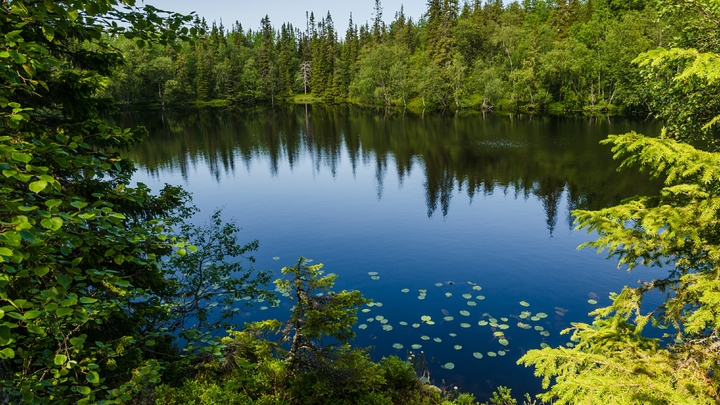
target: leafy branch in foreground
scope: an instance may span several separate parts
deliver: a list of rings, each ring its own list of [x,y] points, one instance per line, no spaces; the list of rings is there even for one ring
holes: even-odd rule
[[[650,138],[634,133],[610,137],[616,157],[624,159],[623,166],[636,164],[648,169],[653,177],[665,176],[665,185],[659,196],[635,198],[620,205],[597,211],[575,211],[579,226],[599,235],[598,240],[582,245],[608,251],[610,256],[632,269],[638,265],[669,267],[667,275],[633,288],[627,287],[619,294],[613,296],[613,305],[593,312],[596,318],[592,325],[579,324],[572,337],[579,342],[574,349],[561,348],[531,351],[520,360],[524,365],[536,365],[536,374],[544,376],[543,386],[550,389],[542,398],[546,400],[557,398],[559,403],[603,403],[611,396],[616,403],[636,403],[641,402],[711,404],[720,400],[720,379],[716,370],[720,370],[720,166],[720,154],[697,150],[689,145],[665,138]],[[674,342],[663,347],[660,340],[642,336],[649,323],[674,330]],[[642,299],[654,289],[668,295],[660,308],[646,314],[641,311]],[[556,382],[550,386],[552,376]]]

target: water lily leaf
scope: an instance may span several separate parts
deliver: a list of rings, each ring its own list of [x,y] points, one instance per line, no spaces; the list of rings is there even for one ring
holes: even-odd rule
[[[400,291],[403,293],[408,293],[410,290],[408,288],[404,288]]]
[[[429,325],[434,325],[435,323],[434,321],[430,320],[431,321],[427,321],[426,324]]]
[[[482,295],[478,295],[477,297],[476,295],[476,299],[480,301],[485,300],[486,297]]]
[[[441,283],[435,283],[435,286],[437,287],[441,287],[445,284]]]
[[[366,324],[360,324],[359,326],[358,324],[358,329],[363,330],[367,328],[369,326]]]
[[[471,294],[464,293],[466,294],[462,294],[462,297],[469,300],[470,298],[471,300],[472,296]]]
[[[367,322],[373,322],[376,320],[373,318],[369,318],[368,317]]]
[[[419,328],[420,326],[420,324],[418,323],[413,323],[412,326],[414,328]]]
[[[547,318],[548,315],[546,313],[540,312],[536,314],[537,317],[541,319]]]
[[[479,352],[474,352],[473,355],[476,359],[481,359],[483,358],[483,354]]]
[[[540,319],[540,318],[536,316],[532,316],[530,319],[533,321],[539,321]]]
[[[375,306],[378,307],[382,307],[383,305],[383,303],[381,302],[375,302]]]
[[[380,315],[378,315],[374,318],[379,321],[384,319],[384,316]]]
[[[480,326],[484,326],[488,325],[488,322],[484,320],[482,320],[478,322],[479,327]]]
[[[500,320],[503,322],[508,322],[509,319],[505,317],[501,317]]]
[[[550,332],[546,330],[540,332],[540,335],[546,337],[550,336]]]
[[[371,279],[376,281],[377,280],[381,279],[380,278],[380,276],[372,276]]]
[[[504,338],[500,338],[499,340],[498,338],[498,343],[504,346],[506,346],[510,343],[509,342],[508,340]]]
[[[403,326],[407,326],[408,324],[408,323],[404,321],[400,321],[399,324],[399,325]]]
[[[474,285],[472,289],[476,291],[478,291],[482,290],[482,287],[478,285]]]
[[[525,307],[529,307],[531,305],[528,302],[524,301],[520,301],[520,305]]]
[[[366,273],[371,276],[375,276],[378,275],[378,272],[371,271],[371,272]]]
[[[574,343],[570,342],[567,342],[566,345],[568,348],[573,348],[575,346]]]
[[[519,316],[519,318],[524,319],[526,319],[531,316],[531,313],[528,311],[523,311]]]
[[[422,346],[421,344],[414,344],[410,346],[412,347],[410,348],[417,350],[423,347]]]
[[[537,331],[543,331],[544,329],[544,327],[537,325],[533,328]]]
[[[443,364],[443,368],[450,370],[454,369],[455,365],[451,362],[450,362]]]
[[[274,256],[276,257],[271,258],[276,261],[281,259],[280,258],[279,256]]]
[[[393,326],[391,325],[383,325],[382,328],[384,331],[389,331],[393,330]]]
[[[384,325],[388,323],[389,321],[386,319],[381,319],[379,322]]]
[[[589,299],[587,302],[592,305],[596,305],[598,302],[594,299]]]
[[[431,318],[431,317],[427,315],[423,315],[422,317],[421,315],[421,320],[424,322],[426,322],[432,319]]]
[[[509,328],[509,325],[505,324],[499,324],[498,327],[500,329],[505,330]]]
[[[445,321],[449,321],[447,322],[454,320],[454,317],[452,316],[446,316],[443,318]]]
[[[461,322],[460,327],[465,328],[470,328],[471,326],[470,324],[466,323],[462,323]]]
[[[438,337],[437,337],[433,339],[435,342],[440,343],[442,342],[442,339]]]
[[[449,336],[451,337],[455,337],[458,335],[454,333],[449,333]]]
[[[446,292],[445,295],[447,297],[452,297],[452,293],[450,292]]]
[[[501,331],[496,331],[492,334],[496,337],[504,337],[504,333]]]
[[[518,322],[517,326],[523,329],[531,329],[532,327],[531,325],[523,323],[524,322]]]
[[[496,353],[500,356],[505,356],[506,352],[502,350],[501,350]]]
[[[421,339],[426,341],[430,340],[430,337],[426,335],[424,335],[420,337]]]
[[[462,348],[462,346],[460,345],[455,345],[453,346],[455,350],[461,350]]]
[[[467,305],[473,307],[477,305],[477,303],[473,301],[469,301],[468,300]]]
[[[470,316],[470,312],[465,310],[462,310],[458,312],[460,313],[460,314],[464,316]]]
[[[488,352],[487,355],[491,357],[495,357],[498,355],[494,352]]]
[[[392,345],[392,347],[398,350],[403,349],[404,347],[403,345],[399,343],[396,343]]]
[[[546,343],[545,344],[544,342],[540,344],[540,347],[544,349],[547,348],[551,347]]]
[[[427,297],[424,295],[419,295],[418,298],[419,300],[423,300]]]
[[[365,308],[360,311],[363,313],[367,313],[371,311],[369,308]]]

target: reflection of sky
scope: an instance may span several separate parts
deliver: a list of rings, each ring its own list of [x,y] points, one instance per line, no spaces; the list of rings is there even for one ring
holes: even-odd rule
[[[275,166],[267,156],[254,155],[244,166],[236,163],[235,171],[221,172],[219,181],[201,158],[194,163],[186,180],[176,171],[160,171],[159,179],[139,171],[134,178],[158,189],[163,183],[180,184],[193,193],[195,203],[207,218],[214,208],[225,207],[225,218],[235,220],[242,228],[242,240],[260,239],[256,268],[275,268],[294,264],[300,254],[326,264],[325,270],[339,274],[338,288],[355,288],[385,305],[359,317],[363,323],[368,316],[383,315],[395,329],[385,333],[376,321],[358,333],[357,345],[375,347],[374,356],[406,353],[392,349],[392,343],[401,343],[407,348],[418,342],[435,362],[431,366],[434,377],[484,396],[497,385],[513,386],[518,394],[539,389],[539,383],[530,372],[514,364],[525,350],[537,347],[543,339],[536,330],[519,330],[515,316],[524,310],[549,313],[549,318],[531,324],[541,325],[552,333],[546,341],[554,346],[568,341],[558,333],[573,320],[589,320],[585,315],[593,308],[587,302],[589,292],[597,293],[601,304],[608,304],[607,294],[637,280],[650,278],[651,270],[639,269],[630,274],[615,268],[614,263],[590,250],[576,251],[577,246],[593,237],[559,224],[550,238],[543,204],[532,194],[526,199],[513,189],[475,196],[471,201],[466,192],[455,189],[451,197],[453,206],[447,216],[427,216],[422,162],[400,182],[394,174],[394,162],[390,159],[379,199],[375,159],[371,155],[353,169],[345,148],[331,171],[328,166],[316,164],[318,158],[303,150],[291,169],[285,156]],[[476,325],[484,313],[509,319],[507,357],[489,358],[485,353],[502,349],[489,328]],[[419,322],[422,315],[431,315],[438,324],[417,329],[397,325],[397,321]],[[467,306],[462,293],[482,294],[487,298],[474,307]],[[567,217],[567,191],[561,197],[559,218]],[[441,322],[443,308],[455,316],[454,322]],[[259,316],[285,317],[278,309],[270,309]],[[565,317],[555,316],[555,306],[569,309]],[[456,365],[452,373],[438,366],[449,361]],[[468,279],[481,284],[482,292],[472,291]],[[444,342],[422,341],[419,336],[441,337]],[[425,300],[417,300],[417,289],[428,289]],[[376,270],[382,278],[374,282],[366,273]],[[453,286],[434,287],[436,282],[455,281]],[[476,350],[486,355],[481,361],[471,357]],[[526,310],[517,303],[522,300],[532,303]],[[470,310],[471,317],[459,316],[459,310]],[[472,324],[470,329],[459,328],[460,321]],[[453,350],[455,343],[464,346],[460,351]],[[453,298],[446,298],[443,292],[453,292]],[[409,288],[411,293],[401,294],[401,288]],[[459,335],[451,339],[449,332]]]

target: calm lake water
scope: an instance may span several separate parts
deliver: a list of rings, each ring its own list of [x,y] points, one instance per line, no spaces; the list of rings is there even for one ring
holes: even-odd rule
[[[544,343],[554,346],[569,343],[568,336],[558,333],[574,321],[589,321],[588,312],[610,302],[607,294],[652,276],[652,268],[627,273],[602,254],[576,247],[594,237],[574,229],[571,209],[601,209],[629,196],[656,193],[659,184],[631,171],[618,173],[609,148],[598,143],[609,134],[631,131],[659,134],[659,123],[608,119],[515,116],[386,114],[370,110],[300,106],[248,111],[194,110],[127,113],[117,119],[124,125],[145,125],[151,137],[129,153],[139,167],[134,179],[157,190],[165,183],[181,185],[194,194],[194,202],[203,211],[194,220],[205,223],[214,209],[223,207],[225,219],[233,219],[243,228],[241,242],[259,239],[256,268],[277,270],[295,264],[300,254],[325,264],[325,270],[339,274],[337,289],[358,289],[380,304],[359,312],[356,345],[370,348],[373,358],[424,352],[433,382],[475,393],[483,400],[499,385],[511,387],[516,395],[540,392],[540,383],[531,370],[514,364],[523,353]],[[274,317],[285,319],[289,305],[260,310],[237,317],[238,326],[249,320]],[[420,320],[429,315],[434,325]]]

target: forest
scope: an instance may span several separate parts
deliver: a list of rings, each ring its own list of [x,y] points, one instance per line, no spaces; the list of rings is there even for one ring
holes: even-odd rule
[[[228,28],[221,22],[209,23],[196,16],[192,24],[199,36],[194,44],[186,43],[178,50],[157,45],[139,48],[131,38],[117,37],[110,42],[122,51],[127,62],[115,72],[115,79],[107,86],[107,94],[120,102],[135,104],[182,104],[220,100],[236,105],[293,101],[315,101],[422,110],[467,108],[498,111],[549,112],[627,113],[652,111],[652,95],[633,60],[640,53],[666,45],[680,29],[650,1],[546,0],[528,0],[503,4],[502,0],[462,2],[455,0],[428,0],[426,13],[418,21],[405,17],[402,7],[386,25],[381,0],[375,0],[374,21],[357,24],[351,16],[347,24],[336,22],[331,15],[308,14],[305,28],[283,23],[278,30],[266,15],[258,30],[244,29],[238,22]]]
[[[576,344],[527,351],[518,363],[533,368],[546,391],[526,403],[587,404],[720,404],[720,157],[716,135],[720,117],[720,4],[717,0],[593,1],[463,4],[430,0],[425,18],[413,23],[400,12],[390,26],[384,26],[378,1],[373,25],[351,26],[340,42],[330,16],[309,20],[305,33],[286,25],[277,34],[266,17],[260,31],[229,30],[129,0],[0,0],[0,343],[0,404],[21,404],[475,404],[474,396],[428,385],[423,356],[406,359],[391,356],[374,363],[366,350],[351,346],[358,309],[371,302],[356,290],[335,291],[336,275],[302,257],[275,275],[252,268],[257,241],[238,243],[239,227],[215,212],[208,227],[194,226],[189,220],[196,211],[189,194],[177,185],[153,191],[131,181],[136,164],[119,153],[142,141],[148,130],[115,125],[102,118],[117,112],[116,102],[166,104],[225,99],[237,104],[308,98],[384,106],[528,110],[649,110],[665,123],[661,133],[648,136],[630,132],[605,139],[622,169],[641,169],[664,184],[656,195],[632,197],[610,207],[573,210],[576,227],[592,232],[594,240],[583,246],[603,251],[626,271],[645,266],[654,270],[653,278],[611,295],[611,305],[592,311],[593,323],[578,323],[566,330]],[[239,327],[231,322],[233,313],[259,300],[284,301],[291,309],[287,319],[261,321]],[[506,389],[499,387],[489,403],[499,405],[518,403]],[[660,306],[647,308],[646,296],[662,296]]]

